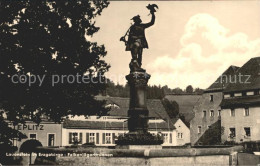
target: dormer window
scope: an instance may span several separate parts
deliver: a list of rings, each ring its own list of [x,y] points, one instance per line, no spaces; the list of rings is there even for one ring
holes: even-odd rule
[[[254,93],[253,91],[249,91],[251,92],[246,92],[246,94],[247,96],[251,96],[255,94]]]
[[[237,97],[241,97],[242,95],[242,93],[235,93],[234,96]]]
[[[230,94],[226,94],[225,93],[224,98],[230,98],[232,96]]]

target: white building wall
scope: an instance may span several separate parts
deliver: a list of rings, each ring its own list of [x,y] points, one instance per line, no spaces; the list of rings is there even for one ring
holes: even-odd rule
[[[128,133],[128,130],[103,130],[85,129],[69,129],[63,128],[62,133],[62,146],[67,146],[71,145],[69,142],[69,133],[82,133],[82,144],[86,143],[87,141],[87,137],[86,139],[87,133],[95,133],[95,145],[98,146],[115,146],[112,136],[114,132],[114,134],[115,138],[119,136],[119,134],[123,134]],[[167,137],[167,142],[165,142],[161,145],[166,146],[176,146],[177,144],[176,136],[176,132],[175,130],[171,132],[169,131],[163,131],[159,132],[162,134],[167,134],[168,138]],[[103,133],[111,133],[111,143],[108,144],[104,143],[103,142]],[[99,137],[98,145],[96,142],[96,133],[98,133]],[[150,133],[155,134],[159,133],[157,132],[159,131],[150,131]]]
[[[226,141],[230,141],[234,140],[236,142],[255,141],[256,141],[260,140],[260,107],[249,107],[249,116],[245,116],[245,109],[243,108],[236,108],[235,111],[235,116],[231,116],[231,109],[223,109],[222,112],[221,126],[224,127],[224,133],[222,136],[222,142]],[[234,139],[230,138],[229,139],[230,132],[230,128],[235,128],[236,132],[236,136]],[[246,127],[250,127],[251,136],[249,137],[245,137],[245,133],[244,128]]]
[[[181,119],[178,119],[174,126],[176,127],[175,134],[176,132],[176,145],[179,146],[184,145],[188,143],[190,143],[190,129],[183,123]]]

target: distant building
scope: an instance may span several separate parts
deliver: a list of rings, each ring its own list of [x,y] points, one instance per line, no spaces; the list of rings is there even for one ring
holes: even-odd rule
[[[115,141],[119,135],[123,135],[128,132],[127,121],[127,113],[129,106],[129,98],[109,97],[98,97],[99,100],[106,100],[107,107],[110,107],[109,115],[100,117],[95,116],[91,116],[86,119],[82,118],[80,120],[79,117],[65,121],[62,131],[62,146],[72,145],[75,137],[79,140],[79,144],[89,143],[93,143],[97,146],[115,146]],[[189,130],[185,124],[180,120],[177,119],[175,125],[169,119],[169,117],[162,104],[160,100],[147,100],[147,105],[148,107],[150,120],[149,121],[149,132],[153,134],[159,133],[163,135],[164,139],[163,146],[172,146],[183,145],[189,142]]]
[[[224,91],[224,98],[221,104],[222,111],[222,115],[221,124],[224,128],[224,132],[222,136],[222,141],[233,141],[237,142],[254,141],[260,141],[260,57],[256,57],[251,59],[239,69],[236,73],[232,78],[232,83],[230,83]]]
[[[106,100],[106,107],[111,108],[107,116],[90,116],[86,118],[83,116],[71,117],[60,124],[52,122],[45,116],[42,116],[42,122],[39,124],[32,122],[28,116],[25,124],[12,125],[9,121],[9,126],[25,134],[29,138],[20,140],[16,139],[12,140],[14,146],[20,147],[26,140],[33,139],[37,140],[44,146],[66,146],[74,144],[75,138],[78,140],[78,144],[93,143],[97,146],[115,146],[115,141],[119,135],[123,135],[128,132],[127,119],[128,119],[127,114],[130,100],[128,98],[110,97],[104,97],[98,96],[97,100]],[[161,134],[164,138],[163,146],[181,146],[190,143],[190,132],[188,127],[179,119],[170,120],[170,119],[165,109],[160,100],[155,99],[147,100],[147,105],[149,112],[149,132],[153,134]]]
[[[178,118],[171,121],[173,122],[175,129],[176,127],[176,144],[177,146],[181,146],[187,144],[191,143],[190,142],[190,130],[186,125],[181,119]]]
[[[9,123],[9,126],[19,131],[27,136],[27,139],[23,139],[19,141],[18,139],[13,139],[12,141],[14,146],[18,146],[18,150],[22,144],[27,140],[32,139],[38,140],[42,145],[43,146],[61,146],[62,138],[62,124],[60,124],[48,121],[49,120],[44,119],[40,124],[35,123],[31,121],[26,121],[26,123],[24,124],[20,124],[14,125],[11,123]]]
[[[220,104],[223,98],[223,91],[226,87],[228,84],[230,80],[230,76],[233,76],[234,74],[239,68],[235,66],[231,66],[220,76],[219,76],[217,80],[205,90],[202,96],[196,104],[193,110],[194,114],[194,118],[191,120],[190,124],[191,144],[193,145],[200,142],[198,142],[198,141],[205,132],[207,130],[214,124],[219,120],[221,119],[221,109]]]

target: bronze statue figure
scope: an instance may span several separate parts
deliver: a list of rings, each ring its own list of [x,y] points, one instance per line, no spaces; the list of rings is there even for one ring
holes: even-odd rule
[[[132,21],[133,19],[134,23],[128,30],[124,36],[120,38],[120,41],[124,41],[126,46],[126,51],[131,51],[132,59],[130,63],[130,67],[131,71],[142,70],[144,70],[141,68],[142,64],[142,56],[143,48],[148,48],[148,44],[145,35],[145,29],[153,25],[155,21],[155,14],[153,14],[157,11],[154,9],[159,7],[155,4],[150,5],[150,4],[146,7],[150,10],[150,14],[152,15],[151,21],[148,23],[142,23],[142,21],[139,15],[135,16],[131,19]],[[125,39],[126,36],[128,36],[128,40]]]

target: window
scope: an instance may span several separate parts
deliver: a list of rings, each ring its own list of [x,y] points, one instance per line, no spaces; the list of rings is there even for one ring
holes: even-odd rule
[[[254,92],[252,91],[248,92],[246,92],[246,95],[249,96],[254,95]]]
[[[168,133],[164,133],[162,134],[163,136],[163,141],[164,143],[168,143]]]
[[[204,110],[203,113],[203,117],[206,117],[206,110]]]
[[[214,110],[210,110],[210,117],[214,117]]]
[[[242,93],[235,93],[234,96],[237,97],[241,97],[242,95]]]
[[[198,134],[202,133],[201,132],[201,126],[198,126]]]
[[[221,115],[221,110],[218,110],[218,117],[222,116]]]
[[[251,136],[251,134],[250,127],[245,127],[244,129],[245,133],[245,136],[243,137],[247,138]]]
[[[231,116],[233,116],[234,118],[235,114],[235,109],[231,109]]]
[[[235,138],[236,136],[236,132],[235,128],[230,128],[230,131],[229,138]]]
[[[29,139],[33,139],[36,140],[37,139],[37,135],[35,134],[29,134]]]
[[[70,132],[69,135],[69,144],[75,144],[73,143],[78,144],[82,144],[82,133],[73,132],[75,133]]]
[[[225,93],[224,98],[230,98],[232,96],[230,94],[226,94]]]
[[[95,133],[89,133],[89,143],[95,143]]]
[[[210,95],[210,102],[213,102],[213,95]]]
[[[182,139],[183,137],[183,133],[178,133],[177,136],[178,139]]]
[[[105,136],[105,144],[111,144],[112,143],[111,138],[112,140],[111,135],[111,133],[106,133]]]
[[[245,116],[249,116],[249,108],[245,108],[244,116],[245,114]]]

